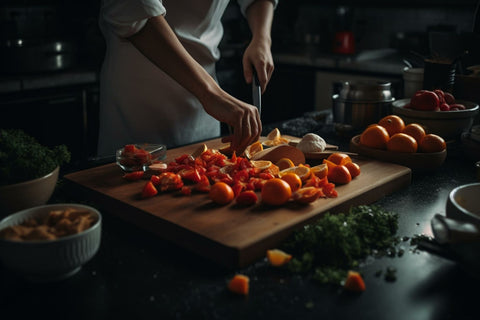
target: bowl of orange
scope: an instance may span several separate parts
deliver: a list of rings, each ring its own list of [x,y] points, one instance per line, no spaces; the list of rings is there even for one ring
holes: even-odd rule
[[[395,115],[388,115],[376,123],[370,125],[360,134],[353,137],[350,142],[350,151],[378,160],[403,165],[415,170],[431,170],[437,168],[442,165],[445,160],[447,155],[446,142],[441,136],[428,132],[423,126],[417,123],[412,123],[406,124],[402,117]]]

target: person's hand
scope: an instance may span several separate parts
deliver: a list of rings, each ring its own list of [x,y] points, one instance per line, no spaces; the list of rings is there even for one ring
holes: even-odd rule
[[[253,81],[253,68],[255,68],[260,83],[262,94],[265,90],[274,70],[274,65],[272,56],[270,48],[270,41],[267,39],[258,39],[254,38],[250,43],[246,49],[244,53],[242,61],[245,81],[249,84]]]
[[[247,146],[259,140],[260,135],[262,131],[262,126],[258,109],[254,106],[241,101],[235,98],[219,88],[215,88],[214,91],[205,96],[201,101],[206,112],[218,120],[225,123],[233,128],[233,135],[222,138],[222,142],[231,144],[231,148],[239,155],[243,153]]]

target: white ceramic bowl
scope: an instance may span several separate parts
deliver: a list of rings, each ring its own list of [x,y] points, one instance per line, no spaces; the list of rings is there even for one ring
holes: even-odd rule
[[[480,225],[480,183],[472,183],[457,187],[451,191],[448,197],[446,207],[446,217],[453,219]]]
[[[418,123],[425,127],[427,133],[437,134],[446,140],[459,138],[463,132],[469,131],[473,124],[475,118],[479,111],[479,106],[477,103],[465,101],[457,100],[457,103],[463,104],[467,108],[464,110],[450,111],[426,111],[410,109],[405,107],[410,101],[410,99],[401,99],[392,103],[392,113],[399,116],[404,120],[406,124],[413,123]]]
[[[42,177],[27,181],[10,185],[0,186],[0,219],[8,215],[18,211],[32,207],[46,204],[52,195],[55,189],[59,174],[59,166],[54,171]]]
[[[27,209],[13,214],[0,221],[0,230],[7,227],[21,224],[29,218],[45,216],[50,212],[54,210],[63,210],[69,208],[83,210],[87,210],[93,214],[97,221],[88,229],[76,234],[58,238],[54,240],[24,241],[17,241],[0,239],[0,261],[4,266],[20,276],[28,280],[44,282],[45,281],[54,281],[64,279],[78,272],[84,264],[90,260],[97,252],[99,248],[101,240],[101,230],[102,218],[99,211],[89,206],[68,203],[64,204],[55,204],[39,206]]]

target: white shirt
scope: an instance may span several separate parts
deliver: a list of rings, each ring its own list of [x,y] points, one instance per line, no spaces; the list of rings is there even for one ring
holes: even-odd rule
[[[220,57],[218,47],[223,35],[221,18],[230,0],[102,0],[99,24],[106,41],[106,52],[100,75],[100,122],[98,148],[98,156],[112,156],[116,149],[130,143],[161,143],[171,147],[190,143],[220,136],[220,123],[205,112],[198,100],[141,54],[126,38],[138,32],[150,17],[163,15],[189,53],[215,78],[215,63]],[[237,0],[243,13],[254,0]]]

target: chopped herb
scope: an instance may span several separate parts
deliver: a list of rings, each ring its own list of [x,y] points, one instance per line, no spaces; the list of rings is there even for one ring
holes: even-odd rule
[[[323,284],[340,284],[345,278],[349,270],[358,268],[359,263],[371,255],[384,255],[395,256],[395,246],[400,240],[396,235],[398,228],[398,215],[384,210],[376,206],[368,206],[364,205],[351,208],[347,214],[342,213],[334,214],[326,213],[322,218],[298,231],[294,232],[284,243],[283,248],[295,256],[287,266],[290,271],[296,273],[311,273],[313,278]]]

